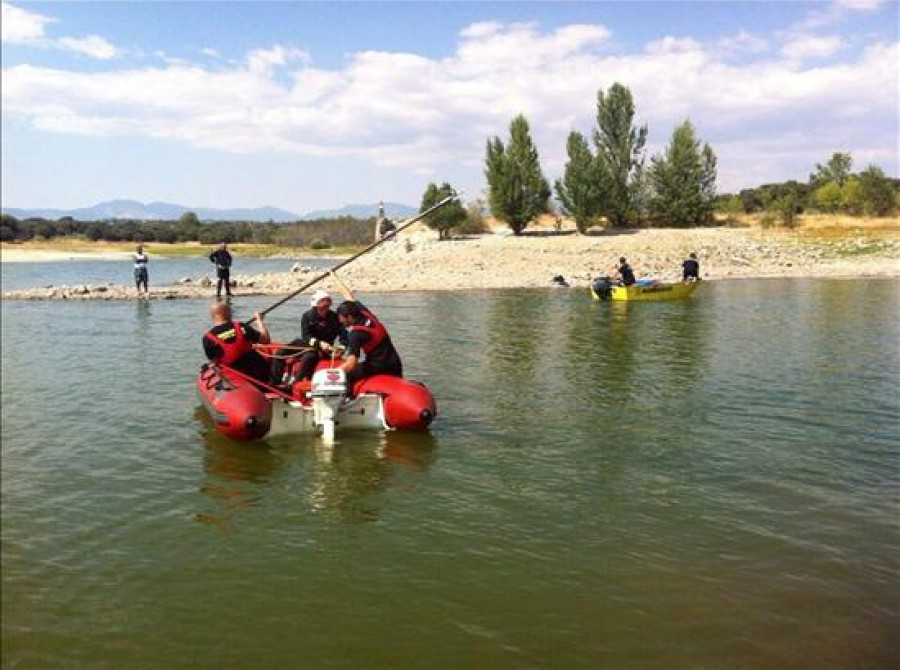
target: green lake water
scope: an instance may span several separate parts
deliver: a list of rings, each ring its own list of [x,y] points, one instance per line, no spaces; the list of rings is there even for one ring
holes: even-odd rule
[[[436,395],[440,415],[428,434],[353,434],[329,448],[310,436],[237,445],[215,434],[204,419],[193,389],[207,319],[205,302],[3,302],[2,314],[2,668],[348,668],[436,669],[475,668],[897,668],[900,662],[900,282],[892,280],[768,280],[707,283],[687,302],[632,304],[594,304],[583,289],[362,295],[389,327],[409,376],[427,382]],[[303,300],[275,310],[269,324],[281,339],[296,336]],[[245,318],[274,299],[239,297],[235,311]]]

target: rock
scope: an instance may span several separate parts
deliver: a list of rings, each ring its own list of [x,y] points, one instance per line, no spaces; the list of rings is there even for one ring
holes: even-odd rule
[[[180,279],[178,283],[183,284],[189,284],[193,282],[192,278],[190,277],[182,277],[184,278]]]
[[[77,295],[85,295],[90,293],[90,288],[86,285],[82,285],[77,287],[72,292]]]
[[[207,287],[211,286],[212,285],[212,281],[208,276],[204,276],[199,282],[200,286]]]
[[[109,290],[107,286],[99,286],[95,288],[94,287],[94,291],[100,293],[104,293],[108,291]]]

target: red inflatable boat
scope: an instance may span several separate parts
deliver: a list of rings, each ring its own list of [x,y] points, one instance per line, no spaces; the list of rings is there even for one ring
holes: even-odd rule
[[[425,430],[436,415],[435,399],[424,384],[398,377],[378,375],[358,381],[352,389],[348,389],[344,372],[329,361],[321,361],[311,381],[295,382],[289,391],[260,384],[233,368],[216,364],[204,364],[197,379],[197,393],[218,431],[236,440],[250,440],[270,436],[299,433],[322,434],[325,439],[333,439],[335,432],[354,429]]]

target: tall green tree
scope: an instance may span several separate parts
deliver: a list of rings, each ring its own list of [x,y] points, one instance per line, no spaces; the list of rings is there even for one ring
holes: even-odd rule
[[[867,169],[859,173],[860,189],[860,197],[864,211],[868,214],[876,216],[886,216],[894,210],[896,196],[891,183],[881,168],[871,164]]]
[[[597,130],[593,133],[604,196],[602,200],[601,210],[613,227],[623,227],[636,217],[636,201],[640,191],[647,131],[647,126],[634,127],[634,104],[630,89],[618,83],[614,83],[606,94],[600,89],[597,99]]]
[[[574,218],[578,232],[584,233],[595,219],[600,215],[603,196],[602,185],[597,161],[590,148],[587,140],[580,132],[572,131],[567,139],[567,149],[568,159],[562,179],[555,181],[556,194],[566,213]]]
[[[843,186],[845,182],[849,179],[851,173],[852,159],[850,153],[845,153],[835,152],[824,166],[820,164],[816,164],[816,171],[810,175],[810,184],[815,188],[822,186],[831,181],[837,182],[838,186]]]
[[[670,144],[662,154],[653,158],[648,174],[652,193],[650,201],[650,208],[653,214],[670,225],[678,227],[709,223],[713,217],[715,199],[716,157],[709,145],[698,140],[690,120],[686,120],[674,130]]]
[[[541,170],[538,153],[531,138],[528,122],[523,115],[517,115],[510,124],[510,138],[505,146],[497,136],[487,141],[485,174],[488,184],[488,201],[492,214],[498,219],[508,224],[516,235],[520,235],[530,221],[549,210],[550,187]]]
[[[436,211],[425,218],[425,223],[431,228],[438,231],[440,240],[447,239],[450,230],[456,227],[467,219],[467,213],[457,198],[456,199],[449,202]],[[446,198],[457,193],[450,184],[444,183],[439,187],[433,183],[429,183],[423,195],[419,212],[424,212]]]

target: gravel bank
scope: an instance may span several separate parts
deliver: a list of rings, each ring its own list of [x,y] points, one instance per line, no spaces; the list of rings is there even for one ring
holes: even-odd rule
[[[554,276],[561,275],[574,287],[587,286],[593,277],[611,273],[619,256],[626,256],[639,277],[673,279],[680,276],[680,263],[691,250],[698,254],[704,280],[769,277],[900,277],[900,233],[875,238],[867,235],[847,236],[835,241],[808,239],[794,232],[753,229],[712,228],[683,230],[657,229],[587,236],[547,231],[516,237],[506,234],[490,234],[464,239],[438,242],[430,231],[413,232],[381,246],[340,272],[346,284],[362,292],[498,289],[522,287],[549,287]],[[51,286],[2,293],[3,300],[109,300],[136,299],[135,288],[123,285],[85,286]],[[295,267],[293,272],[253,275],[241,275],[238,257],[233,274],[237,295],[281,295],[292,292],[317,275],[319,270]],[[178,285],[151,287],[150,299],[213,298],[215,290],[208,276],[198,276]],[[333,289],[326,280],[324,288]]]

